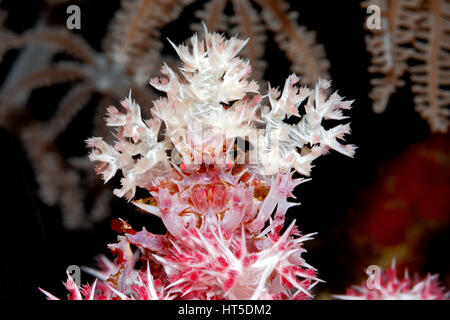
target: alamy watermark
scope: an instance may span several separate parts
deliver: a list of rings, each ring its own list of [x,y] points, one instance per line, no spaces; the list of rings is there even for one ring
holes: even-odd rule
[[[367,17],[366,21],[366,25],[367,29],[372,30],[377,30],[381,29],[381,10],[380,6],[372,4],[367,7],[366,13],[371,15]]]
[[[381,267],[380,267],[376,265],[370,265],[366,270],[366,274],[368,275],[368,279],[366,281],[367,288],[371,290],[381,289]]]
[[[175,165],[179,165],[183,163],[187,164],[200,165],[205,163],[210,164],[226,165],[231,158],[234,164],[251,164],[249,165],[263,164],[270,171],[277,170],[280,163],[277,159],[284,158],[282,152],[281,141],[287,140],[279,130],[270,130],[269,133],[266,129],[246,128],[244,135],[241,131],[237,134],[235,129],[226,129],[222,130],[214,128],[208,126],[204,127],[201,121],[196,121],[187,129],[178,129],[176,135],[172,140],[175,146],[171,152],[171,158]],[[275,161],[262,161],[265,163],[260,163],[261,157],[272,159]],[[237,153],[240,156],[234,157]]]
[[[70,30],[76,29],[79,30],[81,29],[81,10],[79,6],[77,5],[71,5],[67,7],[66,12],[66,13],[71,15],[66,19],[66,27]]]
[[[81,283],[81,268],[77,265],[71,265],[66,268],[66,272],[70,275],[77,286],[78,287],[80,287]]]

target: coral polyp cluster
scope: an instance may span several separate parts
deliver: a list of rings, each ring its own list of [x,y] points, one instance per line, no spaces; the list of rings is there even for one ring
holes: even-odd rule
[[[70,293],[69,299],[142,299],[147,300],[158,299],[312,299],[311,288],[320,281],[316,276],[316,271],[303,260],[301,255],[305,250],[301,247],[304,241],[311,239],[311,235],[301,236],[293,223],[281,236],[275,229],[266,237],[250,241],[242,230],[240,237],[214,228],[204,232],[192,228],[186,233],[190,240],[181,242],[170,236],[162,236],[151,234],[144,228],[138,232],[132,230],[119,237],[119,243],[108,246],[118,255],[114,262],[103,259],[109,267],[101,271],[90,271],[102,281],[100,283],[78,289],[71,278],[65,284]],[[131,243],[139,248],[139,255],[132,254]],[[136,264],[146,262],[143,267],[135,270]],[[43,291],[50,298],[56,298]]]
[[[310,173],[313,160],[333,149],[351,157],[356,147],[339,143],[350,130],[349,124],[340,124],[326,130],[322,120],[342,120],[346,118],[341,111],[350,108],[351,102],[345,101],[336,93],[328,95],[329,82],[319,80],[314,90],[297,86],[299,79],[296,75],[289,76],[282,91],[269,87],[267,95],[261,96],[257,82],[248,80],[251,73],[250,63],[236,56],[247,43],[235,37],[228,40],[216,33],[209,33],[205,28],[203,40],[194,34],[188,45],[174,46],[183,63],[179,75],[166,65],[162,68],[163,78],[150,80],[152,85],[168,95],[154,102],[149,120],[142,119],[139,105],[129,97],[122,102],[125,114],[114,107],[108,108],[107,126],[116,127],[114,146],[97,137],[86,140],[91,149],[90,160],[98,162],[96,170],[106,182],[121,170],[121,188],[113,190],[116,196],[125,197],[141,210],[160,217],[167,231],[164,235],[154,234],[146,230],[136,231],[124,220],[116,221],[113,228],[120,232],[117,243],[108,246],[116,257],[113,262],[103,259],[103,270],[90,272],[100,279],[92,285],[78,288],[70,277],[66,285],[72,299],[306,299],[314,297],[311,290],[320,280],[315,269],[303,259],[303,242],[311,239],[312,234],[302,235],[295,225],[295,220],[286,226],[286,211],[297,203],[287,201],[293,197],[293,189],[307,179],[293,177],[295,171],[307,177]],[[149,197],[136,199],[136,188],[147,190]],[[305,113],[300,115],[299,106],[304,106]],[[270,105],[263,105],[266,97]],[[49,298],[56,298],[45,292]]]
[[[421,278],[417,275],[411,279],[406,268],[405,273],[403,278],[398,278],[394,259],[391,266],[385,270],[381,270],[381,273],[372,281],[367,281],[360,286],[353,286],[347,290],[346,295],[336,295],[335,297],[339,299],[350,300],[445,300],[450,298],[450,292],[446,291],[445,288],[440,286],[438,278],[438,274],[433,275],[429,274],[424,278]]]

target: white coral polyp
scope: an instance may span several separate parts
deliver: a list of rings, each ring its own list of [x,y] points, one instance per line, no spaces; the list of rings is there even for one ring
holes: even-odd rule
[[[166,65],[162,68],[163,78],[151,80],[151,85],[167,94],[155,102],[151,109],[152,119],[143,121],[139,106],[129,97],[122,102],[125,114],[114,107],[108,108],[107,126],[117,127],[115,146],[109,145],[100,138],[87,139],[87,145],[93,148],[89,159],[99,162],[96,169],[106,182],[120,170],[122,187],[113,192],[120,197],[124,196],[140,209],[160,217],[169,232],[164,235],[154,235],[144,229],[136,233],[123,219],[116,229],[122,234],[118,243],[109,246],[117,257],[107,271],[93,273],[102,277],[96,288],[86,287],[84,298],[125,299],[181,298],[186,299],[308,299],[312,297],[311,289],[319,280],[314,269],[302,259],[303,244],[311,235],[302,236],[293,223],[283,232],[286,211],[297,203],[288,202],[295,187],[306,179],[292,179],[295,171],[309,176],[313,160],[333,149],[351,157],[356,147],[339,143],[350,130],[348,124],[325,130],[321,123],[326,119],[343,120],[342,110],[349,109],[351,104],[335,93],[328,97],[329,82],[320,80],[314,90],[297,87],[299,79],[296,75],[289,75],[282,92],[270,87],[267,96],[261,96],[257,82],[248,80],[252,69],[248,62],[236,56],[247,42],[234,37],[228,40],[216,33],[210,33],[205,29],[204,37],[193,36],[188,45],[173,46],[183,62],[179,75]],[[137,187],[148,190],[150,198],[134,199]],[[72,299],[82,298],[69,281]],[[145,262],[139,271],[134,268],[138,258]],[[290,125],[284,121],[293,116],[299,120]],[[299,106],[305,102],[305,115],[299,114]],[[130,244],[138,248],[133,254]]]
[[[165,151],[175,149],[185,164],[200,164],[217,149],[217,136],[225,136],[224,143],[227,147],[232,146],[237,136],[246,139],[254,148],[256,162],[251,167],[255,174],[269,177],[294,168],[302,174],[309,175],[313,160],[331,149],[352,157],[356,148],[352,145],[343,145],[338,141],[351,131],[348,124],[338,125],[328,130],[323,129],[322,122],[327,119],[342,120],[346,118],[341,110],[350,109],[351,101],[344,101],[336,92],[328,98],[326,92],[331,84],[327,81],[319,80],[314,90],[296,87],[299,79],[296,75],[289,76],[281,93],[276,89],[269,87],[268,95],[270,107],[263,105],[257,84],[253,81],[248,81],[251,69],[250,65],[236,56],[247,42],[234,38],[226,40],[219,34],[205,32],[205,37],[201,41],[195,34],[190,41],[190,46],[186,45],[174,46],[184,64],[180,69],[182,76],[178,75],[166,65],[161,69],[166,78],[152,79],[151,84],[159,90],[166,92],[167,96],[156,101],[151,111],[154,117],[150,120],[142,121],[139,106],[128,97],[122,104],[127,114],[121,114],[114,106],[108,109],[109,117],[106,124],[119,127],[117,135],[118,141],[115,147],[119,154],[113,150],[102,145],[99,138],[91,139],[90,147],[98,147],[98,152],[91,154],[91,160],[109,163],[111,168],[121,168],[126,178],[126,184],[131,176],[135,181],[134,186],[127,187],[118,194],[122,195],[137,187],[146,187],[142,179],[134,178],[137,166],[141,175],[150,170],[160,163],[167,167],[173,159],[166,157]],[[284,120],[293,116],[300,117],[298,124],[288,124]],[[163,141],[157,141],[162,121],[165,125]],[[305,113],[302,117],[298,112],[298,106],[305,101]],[[311,152],[302,155],[297,151],[306,146]],[[130,158],[138,155],[142,158],[131,163]],[[161,172],[155,171],[152,176],[158,177]]]

